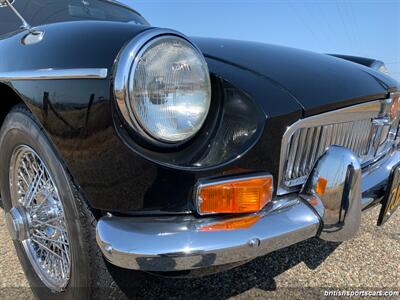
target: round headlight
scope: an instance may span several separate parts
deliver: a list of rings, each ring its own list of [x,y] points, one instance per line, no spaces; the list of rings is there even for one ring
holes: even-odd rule
[[[158,141],[173,143],[180,142],[188,139],[198,132],[206,119],[210,105],[211,93],[211,87],[208,68],[203,55],[189,42],[183,38],[171,35],[163,35],[152,39],[145,44],[137,54],[130,68],[128,80],[129,88],[126,97],[130,117],[150,136]]]

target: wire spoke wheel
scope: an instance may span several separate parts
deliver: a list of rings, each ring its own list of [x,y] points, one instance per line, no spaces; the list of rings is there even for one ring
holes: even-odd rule
[[[71,269],[71,263],[70,246],[63,206],[56,186],[50,174],[43,161],[33,149],[25,145],[21,145],[14,149],[10,163],[10,182],[12,206],[11,213],[16,238],[22,242],[25,251],[34,269],[39,277],[47,287],[54,291],[63,291],[69,282]]]

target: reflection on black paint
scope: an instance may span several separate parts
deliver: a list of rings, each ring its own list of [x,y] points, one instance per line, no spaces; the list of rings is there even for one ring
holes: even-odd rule
[[[87,127],[89,118],[90,116],[90,111],[93,105],[95,94],[91,94],[90,96],[90,100],[89,101],[86,115],[85,128]]]
[[[73,126],[62,117],[56,110],[51,102],[49,98],[49,94],[48,92],[44,92],[43,95],[43,114],[44,112],[43,118],[46,126],[46,123],[49,118],[49,111],[54,114],[54,116],[70,129],[73,133],[76,129]]]

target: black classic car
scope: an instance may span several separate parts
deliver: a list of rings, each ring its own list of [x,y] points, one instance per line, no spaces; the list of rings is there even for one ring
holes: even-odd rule
[[[0,189],[8,229],[27,277],[36,295],[41,298],[106,298],[123,292],[119,270],[130,269],[125,277],[131,287],[140,285],[142,276],[202,276],[235,267],[257,257],[313,237],[338,242],[353,238],[359,229],[362,211],[382,204],[378,225],[384,224],[400,204],[399,177],[399,84],[384,72],[384,64],[377,60],[351,56],[320,54],[280,46],[224,39],[190,38],[174,30],[153,27],[137,12],[119,3],[103,0],[0,0]]]

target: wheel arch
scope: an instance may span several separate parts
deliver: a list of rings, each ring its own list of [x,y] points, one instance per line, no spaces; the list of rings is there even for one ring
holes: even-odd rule
[[[6,117],[13,108],[14,107],[19,104],[24,104],[24,102],[20,96],[14,89],[4,82],[0,82],[0,128],[1,128],[3,124]],[[0,196],[0,206],[2,207],[1,197],[1,193]]]
[[[3,82],[0,82],[0,127],[1,127],[7,115],[11,110],[13,107],[24,102],[18,93],[11,87],[7,84]]]

